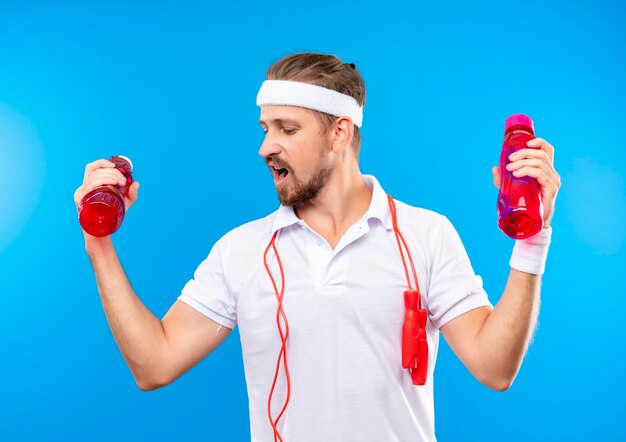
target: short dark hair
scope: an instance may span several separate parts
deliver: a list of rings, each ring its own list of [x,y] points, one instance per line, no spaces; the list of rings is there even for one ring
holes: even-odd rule
[[[269,67],[266,73],[266,80],[287,80],[304,82],[327,88],[354,97],[360,106],[364,106],[366,98],[365,84],[361,75],[353,63],[345,63],[336,56],[312,52],[292,54],[281,59]],[[337,117],[318,111],[313,111],[317,118],[323,131],[326,132]],[[352,145],[358,159],[361,143],[360,129],[355,124]]]

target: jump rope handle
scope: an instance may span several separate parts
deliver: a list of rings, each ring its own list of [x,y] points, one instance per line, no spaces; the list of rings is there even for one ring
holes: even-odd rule
[[[426,330],[427,314],[427,310],[418,308],[419,291],[413,290],[406,290],[404,292],[405,310],[405,316],[403,325],[402,342],[402,362],[403,368],[410,369],[414,385],[425,385],[428,369],[428,352]]]

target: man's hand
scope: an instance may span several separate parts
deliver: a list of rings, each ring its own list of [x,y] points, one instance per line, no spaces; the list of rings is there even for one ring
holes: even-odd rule
[[[549,227],[554,212],[555,200],[561,184],[560,177],[553,166],[554,158],[554,147],[542,138],[535,138],[527,142],[528,149],[522,149],[510,155],[509,159],[511,163],[507,165],[507,170],[512,172],[513,176],[518,177],[530,176],[536,179],[541,186],[541,194],[544,211],[543,216],[543,220],[544,228]],[[494,166],[492,169],[494,185],[499,189],[501,180],[499,166]]]
[[[126,184],[126,179],[122,173],[116,169],[114,163],[105,159],[101,159],[88,164],[85,169],[83,184],[75,190],[74,196],[74,200],[77,207],[84,196],[96,187],[106,185],[117,185],[122,186]],[[124,198],[125,201],[126,211],[138,200],[138,194],[139,182],[133,182],[129,188],[128,194]]]
[[[83,197],[95,188],[104,185],[117,185],[122,186],[126,184],[126,179],[122,173],[116,169],[114,163],[105,159],[101,159],[88,164],[85,169],[83,184],[75,190],[74,199],[77,209]],[[129,188],[127,193],[124,197],[126,211],[138,200],[138,194],[139,182],[133,182]],[[87,233],[82,229],[86,241],[92,242],[94,241],[98,242],[109,241],[108,237],[99,239]]]

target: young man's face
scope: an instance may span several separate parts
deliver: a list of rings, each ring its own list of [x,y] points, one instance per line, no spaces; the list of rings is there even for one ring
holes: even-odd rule
[[[330,174],[331,168],[329,152],[331,143],[327,134],[322,134],[320,124],[311,110],[293,106],[266,105],[261,107],[261,116],[259,122],[266,135],[258,154],[264,158],[270,169],[278,192],[279,201],[284,205],[296,205],[304,203],[315,197],[324,186]]]

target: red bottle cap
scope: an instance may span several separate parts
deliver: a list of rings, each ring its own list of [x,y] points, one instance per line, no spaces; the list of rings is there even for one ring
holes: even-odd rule
[[[531,118],[524,114],[515,114],[508,117],[505,122],[505,132],[511,127],[515,125],[523,125],[528,127],[534,132],[534,126],[533,122]]]
[[[120,155],[118,155],[116,156],[125,160],[129,163],[130,168],[129,172],[132,172],[133,168],[132,161],[128,157]]]

